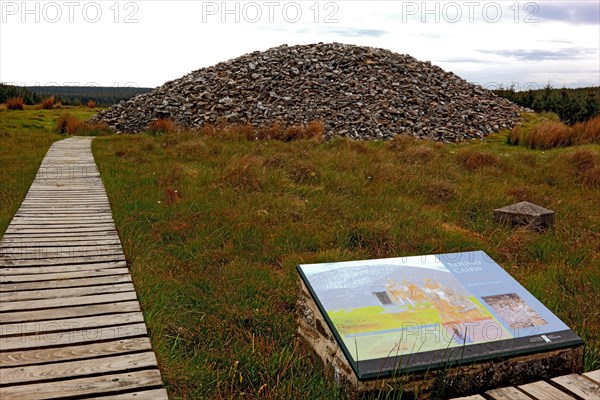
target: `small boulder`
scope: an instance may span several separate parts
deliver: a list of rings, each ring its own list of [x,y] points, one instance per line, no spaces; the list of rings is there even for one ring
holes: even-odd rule
[[[526,201],[524,201],[514,204],[494,210],[493,215],[495,222],[515,226],[520,226],[524,225],[535,230],[544,230],[550,228],[554,223],[554,211],[545,208]]]

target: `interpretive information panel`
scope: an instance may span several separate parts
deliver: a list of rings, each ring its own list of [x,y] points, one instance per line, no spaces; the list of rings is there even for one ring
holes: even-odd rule
[[[482,251],[346,262],[298,265],[298,271],[359,379],[381,378],[412,371],[436,368],[498,357],[530,353],[582,344],[582,340],[540,302]]]

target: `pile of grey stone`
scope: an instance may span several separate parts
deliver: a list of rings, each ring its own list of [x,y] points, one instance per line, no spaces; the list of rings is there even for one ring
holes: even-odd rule
[[[524,109],[490,92],[428,62],[421,62],[412,57],[382,49],[335,43],[331,44],[289,46],[284,45],[261,52],[255,52],[206,68],[201,69],[102,111],[92,118],[92,122],[102,122],[119,132],[140,132],[157,118],[168,118],[180,125],[191,128],[220,123],[250,124],[256,127],[270,126],[278,120],[285,126],[306,124],[317,119],[324,123],[326,137],[341,135],[356,139],[386,139],[402,134],[448,142],[482,137],[505,128],[512,128]]]

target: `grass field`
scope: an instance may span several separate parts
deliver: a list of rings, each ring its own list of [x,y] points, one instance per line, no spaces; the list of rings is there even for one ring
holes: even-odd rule
[[[202,135],[194,131],[155,135],[142,134],[99,137],[93,143],[94,154],[109,196],[115,219],[169,394],[173,399],[254,398],[337,398],[339,394],[323,373],[323,369],[311,352],[297,341],[294,314],[297,293],[295,265],[305,263],[478,250],[484,250],[585,340],[585,369],[600,369],[600,207],[600,145],[584,145],[541,151],[505,144],[507,134],[498,134],[484,142],[447,145],[404,139],[387,143],[344,140],[248,141],[243,134]],[[0,222],[3,231],[24,195],[47,146],[61,136],[49,132],[59,111],[0,111],[0,149],[2,211]],[[492,221],[491,210],[523,199],[557,211],[556,227],[544,233],[501,227]],[[87,117],[91,111],[83,108],[73,112],[80,118]]]
[[[76,118],[85,119],[99,111],[86,108],[66,108],[50,110],[42,110],[27,105],[24,111],[9,111],[0,107],[0,232],[4,232],[17,209],[24,198],[35,176],[41,162],[47,150],[53,142],[64,137],[56,133],[57,122],[66,112],[71,114]]]

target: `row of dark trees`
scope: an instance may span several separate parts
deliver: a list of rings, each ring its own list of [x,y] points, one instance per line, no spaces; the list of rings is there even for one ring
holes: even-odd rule
[[[42,101],[42,97],[35,93],[30,91],[26,88],[17,86],[10,85],[0,84],[0,103],[5,103],[8,99],[12,98],[19,97],[23,98],[25,104],[31,105],[40,103]]]
[[[37,104],[50,97],[54,97],[56,101],[64,105],[76,105],[87,104],[88,101],[93,101],[99,106],[110,106],[118,103],[122,100],[126,100],[137,94],[146,92],[152,89],[147,88],[127,87],[106,87],[84,86],[39,86],[25,87],[2,84],[0,84],[0,103],[3,103],[10,98],[17,97],[22,97],[25,103],[29,105]]]
[[[570,125],[579,122],[583,122],[597,115],[600,115],[600,87],[595,87],[575,89],[557,89],[548,84],[547,86],[539,90],[515,91],[513,86],[507,89],[500,89],[493,91],[498,95],[508,99],[517,104],[532,109],[537,112],[551,112],[556,113],[563,122]]]

